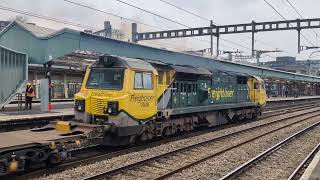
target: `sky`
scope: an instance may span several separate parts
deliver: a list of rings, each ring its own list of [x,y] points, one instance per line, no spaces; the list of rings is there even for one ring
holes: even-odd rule
[[[86,27],[86,29],[98,30],[103,28],[103,21],[111,21],[112,26],[125,32],[128,39],[131,33],[131,21],[124,19],[127,18],[166,30],[186,28],[180,25],[152,15],[119,2],[115,0],[68,0],[85,5],[110,13],[116,14],[124,18],[117,17],[73,4],[64,0],[0,0],[0,7],[5,9],[10,8],[25,11],[79,24]],[[248,23],[252,21],[258,22],[284,20],[263,0],[164,0],[208,19],[212,19],[214,23],[221,25],[244,23]],[[276,32],[261,32],[256,34],[256,49],[261,50],[273,50],[278,49],[284,51],[280,53],[271,53],[267,55],[262,55],[261,61],[268,61],[275,60],[275,56],[295,56],[300,60],[308,59],[313,50],[304,51],[298,55],[297,50],[297,31],[280,31]],[[182,11],[167,4],[159,0],[122,0],[124,1],[147,10],[191,27],[197,27],[208,26],[209,22],[200,18]],[[210,37],[201,37],[147,41],[138,42],[141,44],[179,51],[184,50],[198,50],[210,47]],[[234,34],[232,35],[222,35],[222,38],[240,45],[240,46],[223,41],[221,42],[220,50],[238,50],[243,52],[243,55],[250,55],[251,51],[251,41],[250,34]],[[320,12],[318,9],[320,6],[320,0],[289,0],[304,18],[315,18],[320,17]],[[300,17],[289,4],[286,0],[266,0],[271,4],[287,19],[296,19]],[[61,29],[65,27],[80,30],[85,29],[75,26],[71,26],[67,24],[59,23],[29,16],[23,15],[29,22],[33,22],[38,25],[55,29]],[[311,46],[310,40],[315,45],[320,45],[320,30],[303,30],[302,33],[308,40],[302,38],[302,46]],[[2,20],[13,19],[19,14],[0,9],[0,14]],[[159,29],[139,24],[138,25],[138,32],[155,31],[159,31]],[[320,58],[320,53],[312,55],[314,59]]]

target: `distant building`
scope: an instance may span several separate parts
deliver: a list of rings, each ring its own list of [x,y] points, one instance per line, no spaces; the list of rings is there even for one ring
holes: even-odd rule
[[[104,29],[94,32],[91,30],[84,30],[84,32],[93,34],[104,37],[109,38],[120,40],[124,40],[125,36],[124,32],[123,32],[120,30],[116,29],[112,29],[112,25],[111,25],[110,21],[105,21],[104,24]]]
[[[9,23],[10,25],[10,21],[0,21],[0,31],[5,28]]]
[[[112,38],[112,27],[110,21],[105,21],[104,24],[104,29],[101,30],[93,33],[94,34],[105,37]]]
[[[263,66],[279,70],[291,72],[296,73],[306,74],[315,75],[320,75],[320,60],[296,60],[296,58],[295,57],[287,56],[281,56],[283,57],[278,57],[277,56],[276,61],[271,61],[263,63]]]

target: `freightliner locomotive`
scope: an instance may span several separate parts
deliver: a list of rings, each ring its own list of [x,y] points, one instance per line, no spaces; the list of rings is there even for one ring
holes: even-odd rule
[[[103,143],[106,145],[124,145],[131,144],[137,141],[143,141],[151,139],[155,137],[166,135],[172,135],[178,132],[193,130],[196,126],[213,126],[227,123],[231,121],[242,120],[248,118],[254,118],[260,115],[266,103],[266,93],[264,83],[262,79],[256,76],[207,69],[206,67],[197,67],[168,64],[159,61],[136,59],[123,57],[103,56],[96,63],[89,67],[84,78],[80,92],[75,95],[75,120],[85,123],[103,125],[105,128],[105,134]]]
[[[260,115],[266,105],[266,93],[263,80],[257,76],[221,71],[204,67],[198,67],[175,64],[169,64],[159,61],[112,56],[101,56],[95,63],[89,66],[84,77],[80,92],[75,95],[75,121],[59,121],[37,129],[16,131],[1,133],[0,140],[0,175],[4,175],[25,170],[39,164],[54,165],[68,158],[71,151],[80,148],[96,145],[120,146],[133,144],[139,141],[151,140],[156,137],[172,135],[179,132],[190,131],[197,127],[204,126],[210,127],[234,121],[240,121],[246,119],[253,119]]]

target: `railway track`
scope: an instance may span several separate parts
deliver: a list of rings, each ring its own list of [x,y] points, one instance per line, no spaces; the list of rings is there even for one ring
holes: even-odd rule
[[[0,133],[4,132],[29,129],[42,127],[49,124],[51,120],[52,121],[59,120],[59,118],[57,117],[53,117],[51,118],[41,119],[36,119],[32,120],[32,119],[25,120],[5,121],[1,121],[0,124]],[[266,110],[261,117],[262,118],[266,118],[275,116],[291,112],[295,110],[301,110],[305,109],[309,107],[314,107],[320,103],[320,102],[315,100],[307,103],[301,103],[290,104],[282,106],[271,106],[266,108]],[[60,119],[73,119],[73,114],[72,116],[68,116],[60,117]]]
[[[263,179],[267,176],[272,179],[283,179],[285,178],[292,179],[297,176],[298,173],[304,165],[317,150],[319,150],[319,144],[313,145],[313,149],[309,155],[307,153],[306,157],[292,173],[289,177],[290,178],[286,177],[286,172],[288,172],[288,166],[290,167],[294,166],[295,162],[288,158],[289,155],[295,155],[294,159],[300,159],[304,157],[296,157],[306,153],[303,146],[307,146],[300,143],[306,140],[310,141],[304,143],[312,147],[308,143],[319,143],[318,140],[320,136],[320,121],[319,121],[303,129],[292,135],[268,149],[252,159],[244,163],[240,166],[227,174],[221,178],[221,180],[234,179],[234,178],[245,179],[249,179],[253,178]],[[297,148],[297,144],[299,144],[300,148]],[[266,173],[271,171],[271,169],[273,173]],[[287,162],[283,162],[284,159]]]
[[[299,179],[303,174],[308,165],[309,165],[314,157],[320,150],[320,142],[308,155],[304,160],[300,162],[300,163],[297,167],[291,174],[288,179],[288,180]]]
[[[193,145],[177,149],[173,151],[149,158],[117,168],[86,178],[88,180],[94,179],[115,178],[126,178],[126,175],[135,176],[132,178],[143,178],[160,179],[167,178],[174,174],[178,173],[186,169],[196,165],[209,159],[213,158],[233,149],[255,140],[259,138],[278,131],[289,127],[294,125],[311,119],[320,115],[320,113],[316,112],[310,113],[309,111],[308,116],[293,122],[288,122],[284,125],[276,128],[274,128],[259,135],[248,139],[241,142],[237,144],[213,153],[209,155],[207,152],[211,149],[213,144],[224,143],[228,142],[231,138],[245,134],[246,135],[250,134],[253,131],[259,131],[263,132],[262,129],[268,129],[270,125],[278,123],[285,121],[285,119],[276,122],[268,123],[257,126],[244,130],[232,133],[202,142],[194,144]],[[286,120],[293,119],[291,117]]]
[[[266,107],[266,111],[282,109],[290,107],[298,107],[302,105],[314,104],[319,103],[319,100],[315,99],[316,100],[302,101],[295,101],[288,103],[282,103],[284,102],[280,103],[281,102],[277,103],[274,103],[274,102],[270,104],[267,104]],[[277,104],[282,104],[280,105]]]
[[[308,104],[301,106],[295,107],[297,106],[282,108],[283,109],[271,110],[263,112],[262,116],[258,117],[261,119],[268,118],[284,114],[293,112],[298,111],[309,109],[315,107],[319,107],[320,105],[319,103],[310,103],[312,104]]]
[[[41,169],[37,170],[33,170],[19,176],[20,179],[24,179],[34,177],[45,174],[51,174],[59,172],[63,170],[73,168],[82,165],[84,165],[107,159],[126,154],[133,152],[137,152],[147,148],[158,146],[158,145],[179,140],[180,139],[196,136],[214,131],[223,130],[221,129],[231,128],[240,124],[242,124],[240,123],[238,124],[232,124],[226,125],[222,127],[219,127],[207,129],[201,131],[189,133],[182,136],[169,138],[170,139],[163,139],[155,142],[149,143],[145,145],[132,147],[131,148],[116,150],[117,151],[108,150],[100,152],[94,153],[91,152],[87,155],[83,154],[82,153],[81,158],[75,158],[70,161],[67,162],[55,167],[51,168]],[[307,105],[309,106],[305,106],[298,108],[294,108],[292,112],[296,111],[300,111],[304,110],[309,109],[316,106],[317,105]],[[281,119],[282,121],[301,116],[301,114],[297,114],[299,115],[290,116],[286,118]],[[315,111],[310,111],[307,113],[311,113]],[[269,115],[268,118],[270,117]],[[267,122],[266,125],[268,124]],[[79,154],[81,153],[76,153]]]

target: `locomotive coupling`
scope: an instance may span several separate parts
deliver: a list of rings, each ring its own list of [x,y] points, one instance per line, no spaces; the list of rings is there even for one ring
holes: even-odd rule
[[[67,121],[58,121],[55,126],[56,131],[67,133],[70,133],[71,131],[71,122]]]

